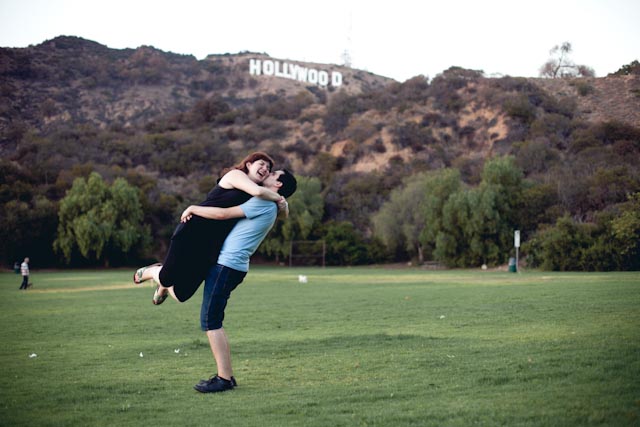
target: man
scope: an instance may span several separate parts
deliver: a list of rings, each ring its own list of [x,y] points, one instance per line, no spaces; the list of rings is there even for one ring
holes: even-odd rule
[[[194,386],[196,390],[203,393],[220,392],[233,389],[236,385],[232,369],[229,343],[222,325],[225,309],[231,292],[242,282],[248,271],[250,259],[273,225],[277,216],[277,204],[254,197],[242,205],[229,208],[224,208],[197,206],[190,206],[182,213],[182,221],[188,221],[194,214],[205,218],[222,220],[233,218],[243,218],[234,227],[222,246],[217,264],[211,268],[206,278],[201,313],[201,326],[208,338],[218,371],[217,375],[212,376],[209,380],[204,380]],[[263,182],[263,186],[277,192],[287,199],[296,191],[297,185],[295,178],[288,170],[277,170],[269,175]]]
[[[29,268],[28,264],[30,260],[26,257],[20,267],[22,278],[22,283],[19,289],[21,290],[25,290],[28,288],[29,276]]]

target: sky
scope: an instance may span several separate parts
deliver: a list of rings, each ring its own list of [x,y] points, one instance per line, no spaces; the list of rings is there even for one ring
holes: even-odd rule
[[[603,77],[640,58],[640,0],[439,0],[170,0],[0,0],[0,47],[28,47],[61,35],[78,36],[116,49],[133,48],[145,45],[169,52],[194,55],[198,60],[212,54],[236,53],[246,51],[264,53],[278,59],[344,65],[347,51],[351,66],[402,82],[418,74],[431,78],[452,66],[482,71],[488,76],[538,77],[541,66],[551,57],[550,49],[569,41],[573,49],[568,57],[575,63],[591,67],[598,77]]]

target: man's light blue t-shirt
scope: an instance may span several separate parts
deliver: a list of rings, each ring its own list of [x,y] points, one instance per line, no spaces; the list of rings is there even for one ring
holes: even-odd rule
[[[248,272],[249,268],[250,257],[256,250],[274,224],[277,216],[277,206],[275,202],[265,200],[254,197],[239,206],[247,217],[239,220],[225,240],[218,258],[218,264],[240,271]]]

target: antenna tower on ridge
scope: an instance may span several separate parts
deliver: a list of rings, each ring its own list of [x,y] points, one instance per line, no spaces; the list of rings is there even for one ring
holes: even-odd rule
[[[342,62],[344,66],[348,67],[352,67],[352,52],[351,54],[352,46],[352,10],[350,9],[349,11],[347,29],[347,37],[346,43],[347,45],[341,56]]]

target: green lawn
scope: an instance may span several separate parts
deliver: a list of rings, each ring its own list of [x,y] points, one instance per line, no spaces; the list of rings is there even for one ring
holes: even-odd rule
[[[158,307],[151,305],[152,285],[133,286],[129,270],[32,272],[33,290],[19,291],[20,277],[13,273],[0,273],[0,426],[61,426],[218,426],[371,426],[640,426],[640,273],[523,273],[367,268],[254,268],[231,298],[224,327],[229,335],[238,389],[217,395],[198,394],[192,385],[215,372],[205,335],[199,329],[200,290],[193,300],[181,305],[170,300]],[[308,283],[299,283],[298,274],[308,275]]]

